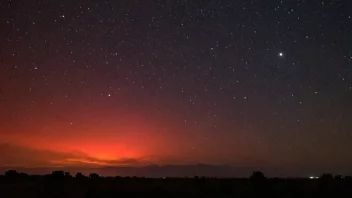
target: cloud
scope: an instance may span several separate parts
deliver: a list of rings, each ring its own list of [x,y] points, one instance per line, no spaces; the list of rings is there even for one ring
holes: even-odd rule
[[[139,159],[135,159],[127,158],[120,159],[104,160],[96,158],[89,156],[84,153],[80,152],[62,152],[47,150],[42,150],[25,147],[20,146],[6,143],[2,143],[4,144],[0,144],[0,166],[5,167],[61,167],[90,167],[113,166],[137,166],[141,163]]]

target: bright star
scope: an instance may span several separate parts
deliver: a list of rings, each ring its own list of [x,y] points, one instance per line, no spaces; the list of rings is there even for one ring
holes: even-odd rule
[[[285,56],[284,55],[281,51],[278,55],[281,57]]]

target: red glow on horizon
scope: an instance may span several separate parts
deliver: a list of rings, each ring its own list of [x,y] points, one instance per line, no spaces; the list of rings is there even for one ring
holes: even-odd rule
[[[135,116],[123,122],[114,123],[110,121],[101,126],[96,126],[92,125],[88,127],[86,125],[82,126],[73,124],[66,126],[53,122],[46,122],[40,126],[38,123],[34,126],[25,128],[32,128],[31,130],[20,133],[7,133],[2,136],[3,140],[12,144],[21,146],[26,148],[44,151],[50,151],[60,153],[67,155],[73,155],[63,159],[50,159],[50,156],[45,156],[47,162],[54,165],[71,166],[77,165],[82,166],[98,166],[137,165],[141,163],[157,163],[156,158],[151,160],[151,156],[170,156],[174,150],[171,146],[169,137],[158,134],[157,127],[148,126],[145,121]],[[32,129],[42,129],[35,131]],[[90,124],[90,122],[84,121],[86,123]]]

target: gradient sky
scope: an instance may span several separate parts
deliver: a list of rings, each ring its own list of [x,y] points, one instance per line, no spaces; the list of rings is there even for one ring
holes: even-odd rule
[[[206,164],[240,166],[292,167],[295,172],[309,168],[323,168],[330,172],[352,173],[352,121],[352,5],[352,1],[312,0],[263,1],[231,0],[210,1],[194,0],[161,1],[143,0],[126,1],[56,0],[37,1],[13,0],[0,2],[0,166],[5,167],[138,166],[150,164]]]

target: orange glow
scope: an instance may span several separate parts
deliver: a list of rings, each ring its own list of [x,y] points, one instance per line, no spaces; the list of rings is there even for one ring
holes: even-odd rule
[[[25,124],[21,127],[31,130],[24,133],[2,134],[1,139],[5,142],[11,142],[11,144],[18,145],[30,149],[50,151],[60,153],[64,153],[69,156],[58,159],[51,159],[50,156],[43,156],[46,162],[54,165],[73,166],[77,165],[84,166],[103,166],[134,165],[154,163],[158,160],[150,156],[172,156],[173,149],[170,143],[170,137],[160,135],[156,127],[148,126],[144,120],[134,116],[133,119],[116,124],[112,123],[106,123],[102,126],[92,124],[88,127],[87,121],[81,121],[84,125],[78,122],[77,126],[73,124],[63,125],[56,122],[44,122],[46,124],[37,123]],[[35,131],[32,129],[39,129],[41,130]]]
[[[258,144],[248,142],[244,144],[241,140],[254,140],[255,138],[249,137],[249,133],[242,133],[241,139],[236,139],[219,134],[208,140],[204,140],[204,132],[212,128],[205,123],[198,125],[184,127],[174,123],[171,117],[165,119],[164,114],[152,115],[142,109],[118,112],[112,109],[105,109],[100,106],[88,106],[83,103],[71,108],[61,101],[57,106],[49,107],[37,105],[37,107],[23,110],[16,118],[17,122],[2,129],[7,132],[0,132],[0,144],[9,143],[22,148],[16,148],[16,152],[3,151],[7,158],[0,159],[0,165],[23,166],[33,167],[42,166],[76,166],[85,167],[108,166],[139,166],[151,164],[167,164],[226,163],[248,161],[249,152],[257,149]],[[219,144],[220,137],[227,141]],[[240,149],[233,149],[236,145]],[[6,153],[14,153],[12,156]]]

